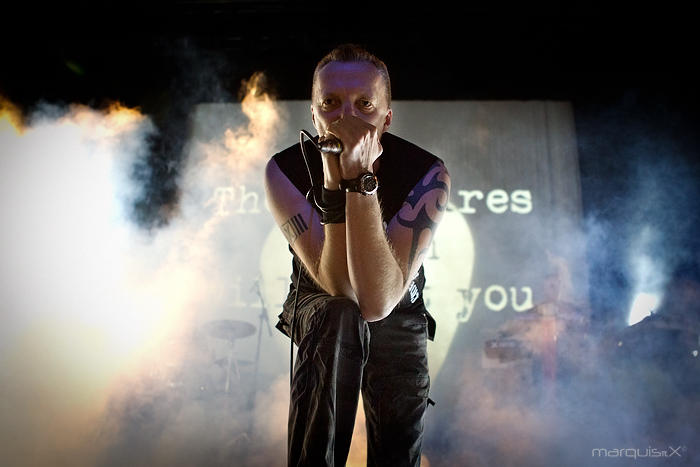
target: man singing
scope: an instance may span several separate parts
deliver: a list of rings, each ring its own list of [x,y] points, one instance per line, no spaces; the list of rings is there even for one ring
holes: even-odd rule
[[[293,257],[292,282],[277,327],[297,343],[298,351],[293,373],[288,428],[288,465],[293,466],[344,466],[350,446],[359,396],[362,390],[367,426],[368,466],[416,466],[420,464],[424,419],[430,383],[427,362],[427,339],[433,336],[435,326],[423,303],[422,292],[425,282],[422,263],[449,200],[450,178],[442,160],[415,145],[387,132],[392,121],[390,78],[385,64],[363,48],[351,44],[338,46],[318,63],[313,77],[311,116],[319,137],[304,144],[307,161],[298,143],[273,156],[266,166],[265,182],[269,208],[288,241]],[[340,154],[317,150],[318,140],[339,142]]]

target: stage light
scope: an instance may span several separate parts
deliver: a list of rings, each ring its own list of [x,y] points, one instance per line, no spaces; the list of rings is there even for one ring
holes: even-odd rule
[[[655,294],[643,292],[645,293],[638,293],[634,299],[631,306],[628,318],[628,325],[631,326],[641,321],[652,314],[656,308],[659,302],[659,296]]]

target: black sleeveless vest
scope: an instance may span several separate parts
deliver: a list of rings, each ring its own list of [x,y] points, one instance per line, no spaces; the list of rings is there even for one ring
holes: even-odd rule
[[[383,152],[380,158],[380,167],[376,174],[379,181],[378,195],[385,227],[399,210],[411,190],[425,175],[432,165],[440,159],[412,143],[389,133],[384,133],[381,138]],[[311,180],[299,144],[296,144],[272,156],[285,175],[300,192],[309,199],[309,192],[311,188]],[[401,309],[414,309],[424,311],[428,317],[430,330],[434,332],[434,322],[425,309],[422,296],[425,281],[424,268],[421,266],[409,289],[394,310]],[[288,298],[294,296],[296,283],[299,273],[299,293],[310,292],[322,292],[307,273],[300,260],[289,245],[293,258],[293,270]],[[319,186],[323,184],[323,173],[320,153],[310,141],[305,141],[305,151],[308,157],[309,169],[314,180],[314,185]]]

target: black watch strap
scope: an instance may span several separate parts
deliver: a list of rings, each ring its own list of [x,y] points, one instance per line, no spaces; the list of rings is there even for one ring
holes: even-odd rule
[[[345,180],[341,180],[340,185],[341,189],[347,192],[356,192],[365,195],[371,195],[377,192],[378,186],[378,179],[372,172],[365,172],[355,179]]]

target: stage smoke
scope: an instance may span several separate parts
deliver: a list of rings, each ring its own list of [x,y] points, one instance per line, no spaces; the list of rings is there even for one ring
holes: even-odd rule
[[[297,142],[299,129],[310,126],[307,101],[281,105],[264,92],[262,75],[253,75],[244,88],[240,106],[218,101],[188,107],[186,123],[164,127],[162,118],[117,104],[105,109],[45,105],[24,114],[9,102],[0,100],[0,240],[3,325],[0,330],[0,458],[7,465],[173,466],[203,465],[284,466],[287,430],[289,341],[272,327],[288,290],[291,258],[285,241],[265,207],[260,173],[271,155]],[[437,317],[439,350],[430,395],[438,404],[427,409],[424,465],[439,466],[591,465],[611,458],[663,449],[668,458],[633,460],[651,465],[668,465],[676,448],[687,463],[697,462],[698,429],[697,328],[687,312],[697,300],[661,301],[658,317],[628,328],[626,321],[633,291],[649,288],[693,294],[676,267],[693,258],[698,193],[697,168],[681,153],[684,148],[641,127],[623,131],[619,120],[598,115],[580,124],[578,149],[599,152],[598,162],[620,176],[620,191],[610,192],[585,169],[582,182],[586,215],[565,194],[577,194],[571,177],[540,190],[556,161],[561,174],[579,173],[565,107],[544,103],[395,102],[397,136],[403,134],[445,158],[453,179],[451,202],[426,263],[428,309]],[[181,127],[178,155],[157,153],[152,142]],[[365,458],[363,429],[358,426],[348,465],[361,464]],[[485,342],[495,337],[510,345],[516,337],[528,345],[486,355]],[[523,286],[532,286],[532,305],[545,319],[527,321],[526,302]],[[469,314],[464,311],[475,287],[482,289]],[[545,127],[548,146],[531,135]],[[563,327],[547,317],[567,312]],[[605,150],[601,142],[621,138],[618,146]],[[551,162],[552,147],[569,158]],[[515,192],[530,189],[529,205]],[[533,125],[534,116],[547,116],[546,125]],[[494,311],[501,297],[512,306]]]
[[[216,201],[218,190],[244,183],[251,171],[259,170],[271,153],[273,129],[280,117],[271,98],[254,85],[261,76],[252,77],[242,102],[239,124],[203,140],[188,140],[179,169],[178,205],[166,205],[168,222],[157,229],[148,228],[133,217],[133,208],[144,195],[144,186],[134,173],[151,155],[151,142],[159,133],[150,116],[116,103],[103,111],[78,105],[62,107],[45,104],[25,116],[4,100],[0,117],[0,215],[2,219],[0,293],[3,297],[3,325],[0,331],[0,379],[2,386],[0,437],[4,465],[202,465],[228,465],[251,446],[252,428],[267,442],[280,445],[258,464],[271,466],[270,459],[284,459],[284,438],[279,431],[286,418],[287,395],[280,384],[268,385],[270,369],[261,364],[256,388],[251,387],[252,361],[237,354],[229,361],[231,346],[206,324],[225,317],[231,279],[218,266],[246,245],[230,228],[236,223],[237,211],[224,211]]]
[[[697,136],[692,128],[662,106],[639,107],[627,101],[621,106],[578,115],[578,148],[586,157],[582,161],[585,214],[580,220],[582,238],[556,235],[544,239],[523,229],[524,243],[541,245],[565,258],[584,251],[590,273],[589,303],[586,307],[590,320],[552,333],[544,323],[517,327],[517,316],[513,320],[514,337],[534,345],[526,350],[536,350],[525,358],[519,347],[501,349],[502,360],[465,356],[448,365],[449,373],[440,375],[434,384],[437,407],[429,409],[427,454],[433,466],[472,465],[532,466],[547,465],[587,466],[616,460],[626,465],[694,465],[698,459],[697,449],[700,433],[695,422],[700,416],[698,358],[700,323],[698,267],[698,211],[695,205],[700,196]],[[627,321],[634,295],[641,292],[655,292],[665,296],[650,318],[630,328]],[[524,282],[536,280],[531,264],[512,264]],[[558,221],[577,220],[565,212],[552,212],[551,217]],[[537,352],[537,344],[548,343],[553,360]],[[482,342],[496,334],[490,330],[472,334]],[[574,271],[570,278],[576,286],[581,277]]]

